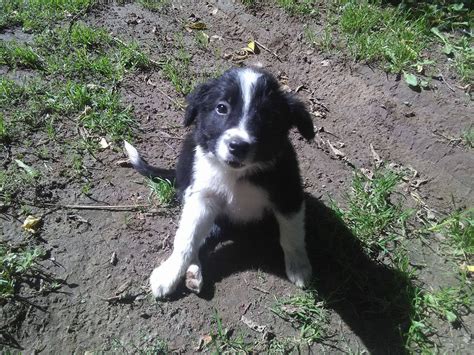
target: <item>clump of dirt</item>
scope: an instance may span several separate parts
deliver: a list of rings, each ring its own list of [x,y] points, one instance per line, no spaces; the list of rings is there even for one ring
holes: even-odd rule
[[[403,352],[405,341],[401,335],[406,328],[412,306],[408,297],[390,305],[370,301],[389,299],[393,291],[406,286],[394,270],[368,258],[354,237],[325,204],[329,196],[340,201],[349,187],[353,168],[369,167],[373,160],[370,144],[383,160],[415,169],[420,179],[427,180],[415,190],[428,205],[440,212],[474,203],[472,179],[474,164],[472,152],[462,146],[449,144],[438,132],[447,137],[459,135],[460,128],[469,127],[474,116],[472,104],[460,89],[452,90],[440,81],[434,91],[414,92],[397,77],[364,65],[350,64],[335,55],[328,56],[309,46],[302,38],[304,21],[272,7],[249,10],[234,2],[205,3],[182,2],[162,12],[150,12],[137,4],[103,5],[92,10],[84,20],[90,24],[101,27],[125,40],[135,40],[155,59],[171,56],[182,46],[191,54],[189,69],[191,77],[204,78],[234,65],[227,54],[237,52],[253,39],[266,46],[258,55],[250,54],[243,64],[262,64],[309,105],[319,132],[314,142],[307,143],[294,134],[292,139],[297,151],[307,194],[308,245],[316,279],[315,287],[321,297],[328,300],[330,338],[322,344],[313,345],[313,351],[345,351],[366,349],[373,353]],[[198,296],[181,288],[170,301],[154,301],[147,290],[150,271],[169,255],[179,216],[179,206],[148,211],[124,211],[67,209],[49,210],[31,206],[32,213],[44,215],[38,242],[46,249],[47,257],[42,266],[46,272],[63,281],[59,290],[26,298],[35,285],[23,286],[20,316],[1,331],[4,349],[15,348],[27,351],[54,353],[149,348],[161,338],[172,352],[194,352],[200,337],[215,331],[214,317],[216,312],[226,327],[244,335],[245,341],[263,343],[262,334],[249,329],[241,320],[242,315],[267,328],[280,340],[297,336],[299,332],[270,310],[277,299],[300,292],[284,277],[282,253],[278,245],[275,221],[242,230],[227,230],[219,244],[212,240],[203,250],[204,291]],[[132,105],[139,125],[134,142],[154,165],[173,168],[186,130],[181,128],[183,113],[176,102],[182,99],[159,69],[126,78],[119,90],[126,103]],[[101,204],[113,206],[143,204],[148,200],[149,190],[135,171],[115,164],[125,157],[118,146],[100,152],[86,164],[91,172],[89,195],[79,194],[81,183],[60,176],[61,167],[52,162],[50,184],[41,188],[49,194],[48,200],[67,205]],[[440,335],[445,351],[469,352],[471,317],[466,317],[465,327]],[[205,48],[196,44],[195,31],[187,32],[183,26],[192,17],[204,22],[211,40]],[[21,221],[8,217],[2,221],[4,238],[11,241],[21,235]],[[428,253],[421,247],[419,255],[425,262]],[[435,279],[442,278],[433,271],[430,276]],[[348,275],[360,275],[348,280]]]

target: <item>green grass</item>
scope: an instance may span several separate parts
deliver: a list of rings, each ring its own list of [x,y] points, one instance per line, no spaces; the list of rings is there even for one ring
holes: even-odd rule
[[[433,338],[437,331],[435,326],[433,317],[443,320],[449,323],[453,326],[458,327],[462,322],[461,316],[470,312],[472,307],[473,292],[471,287],[464,278],[459,286],[453,287],[446,287],[434,292],[428,292],[419,287],[412,287],[408,290],[411,301],[411,310],[408,329],[404,335],[406,339],[406,349],[412,353],[432,353],[438,347]]]
[[[139,4],[148,10],[157,12],[162,11],[166,9],[170,6],[171,2],[170,0],[138,0]]]
[[[162,66],[162,72],[166,79],[169,80],[177,92],[183,95],[190,93],[194,86],[194,82],[190,73],[190,69],[189,69],[191,57],[189,53],[183,48],[180,48],[175,56],[169,56]]]
[[[459,38],[442,32],[437,28],[435,27],[430,30],[434,36],[443,46],[442,50],[444,54],[454,59],[454,65],[460,76],[460,80],[463,82],[470,83],[474,80],[474,49],[472,45],[472,39],[465,36]]]
[[[158,338],[153,338],[149,336],[143,336],[138,343],[134,342],[123,342],[118,339],[112,339],[111,345],[113,353],[124,353],[128,354],[130,353],[142,355],[165,355],[170,353],[168,344],[165,340]]]
[[[318,298],[316,291],[312,290],[308,290],[302,294],[288,298],[279,300],[272,310],[276,315],[289,322],[300,331],[300,341],[308,344],[309,345],[319,342],[327,338],[327,333],[325,327],[328,322],[328,314],[323,301]]]
[[[462,256],[463,258],[468,260],[473,258],[474,252],[474,209],[469,209],[469,210],[453,213],[434,225],[428,228],[427,231],[440,233],[445,236],[448,243],[451,244],[455,255]]]
[[[473,12],[467,1],[459,1],[452,3],[441,0],[427,1],[403,0],[395,6],[386,1],[376,0],[336,0],[326,4],[326,9],[323,28],[318,35],[311,33],[311,24],[306,23],[304,31],[307,42],[320,48],[326,52],[331,53],[336,49],[360,61],[382,65],[388,73],[406,73],[413,78],[411,82],[418,78],[416,86],[429,88],[429,80],[420,78],[427,74],[415,73],[421,62],[424,70],[436,63],[427,55],[426,50],[437,51],[436,41],[443,46],[442,52],[450,58],[452,67],[458,73],[460,82],[468,84],[472,82],[474,77],[474,50],[472,44],[472,22]],[[287,1],[292,7],[296,1]]]
[[[208,48],[209,44],[209,36],[203,31],[197,31],[195,35],[195,42],[198,47],[199,48],[204,50]]]
[[[427,46],[426,27],[425,19],[421,17],[415,20],[409,17],[408,13],[392,7],[381,7],[377,1],[351,1],[345,1],[339,12],[339,27],[351,55],[357,59],[369,62],[381,61],[387,63],[385,67],[389,72],[398,73],[409,68],[411,64],[421,60],[422,50]]]
[[[49,136],[53,137],[54,129],[51,123],[58,121],[50,115],[75,117],[77,123],[88,131],[89,137],[108,136],[111,140],[129,138],[133,122],[132,108],[123,106],[115,87],[127,73],[137,70],[147,70],[152,65],[148,58],[138,47],[137,43],[127,44],[113,39],[103,30],[89,27],[81,23],[76,23],[69,32],[65,27],[46,31],[35,38],[34,48],[28,47],[43,58],[41,67],[35,66],[43,80],[35,80],[21,85],[6,79],[0,80],[0,103],[5,110],[3,117],[4,137],[15,138],[15,131],[8,128],[26,124],[31,129],[46,128]],[[5,61],[7,65],[16,66],[21,60]]]
[[[463,131],[462,135],[462,139],[466,146],[470,148],[473,148],[474,146],[474,127],[471,126],[471,127]]]
[[[161,206],[169,206],[173,202],[175,194],[175,189],[173,183],[166,179],[157,178],[153,179],[147,179],[147,184],[151,191],[151,195],[153,195],[158,201]]]
[[[85,151],[93,155],[101,137],[106,137],[107,141],[111,142],[130,138],[135,123],[132,108],[123,104],[118,89],[125,76],[138,70],[149,70],[152,64],[147,55],[141,51],[137,43],[126,43],[112,36],[102,29],[91,27],[81,22],[77,22],[70,26],[45,26],[42,31],[35,34],[32,42],[22,43],[3,41],[0,45],[0,65],[5,65],[11,68],[26,68],[34,74],[29,79],[13,80],[4,77],[0,78],[0,142],[15,146],[20,146],[27,152],[42,160],[49,160],[59,150],[66,156],[81,156],[78,160],[64,165],[70,172],[60,172],[61,175],[84,180],[88,174],[83,165]],[[0,196],[4,205],[11,206],[24,196],[41,181],[43,177],[32,179],[12,162],[0,175]],[[33,153],[29,148],[40,135],[47,145],[44,149],[35,149]],[[83,192],[89,192],[88,183],[87,178],[83,183]],[[17,18],[28,14],[16,13]],[[23,160],[23,157],[15,156],[11,158]],[[51,23],[59,18],[52,16]],[[18,11],[28,11],[19,6]]]
[[[316,1],[312,0],[275,0],[276,4],[291,15],[305,15],[314,14],[316,11]]]
[[[212,322],[214,326],[213,330],[209,334],[211,341],[205,345],[205,349],[217,354],[228,353],[248,353],[252,348],[252,344],[246,343],[242,335],[233,336],[229,330],[223,326],[222,321],[218,314],[217,309],[215,311]]]
[[[403,333],[406,349],[410,352],[431,353],[437,346],[434,336],[437,330],[438,319],[456,325],[462,322],[461,316],[469,312],[472,306],[472,293],[469,280],[462,273],[457,286],[442,287],[436,291],[429,290],[427,285],[417,278],[418,272],[411,264],[407,250],[409,241],[422,235],[424,239],[435,238],[434,232],[442,234],[455,255],[462,255],[469,263],[472,257],[474,239],[473,234],[473,210],[454,213],[432,226],[416,229],[412,220],[408,226],[407,222],[413,214],[411,211],[404,209],[401,203],[395,203],[396,200],[403,201],[399,195],[395,193],[401,178],[400,173],[395,173],[387,169],[375,170],[372,180],[357,171],[354,175],[351,191],[346,195],[345,208],[332,206],[336,213],[346,224],[365,248],[368,255],[377,260],[382,260],[399,273],[400,284],[384,303],[398,305],[397,300],[409,300],[410,304],[407,316],[407,329]],[[396,308],[393,316],[397,316]],[[385,258],[380,258],[382,252]]]
[[[342,209],[334,206],[336,212],[344,221],[354,234],[363,244],[366,249],[370,252],[375,252],[386,251],[394,241],[400,238],[400,235],[404,233],[404,223],[410,215],[411,211],[404,211],[401,206],[392,202],[390,198],[394,195],[395,190],[401,179],[399,175],[389,170],[377,170],[371,180],[361,173],[357,172],[354,173],[351,190],[346,199],[348,204],[346,209]]]
[[[14,296],[17,287],[23,278],[33,272],[37,262],[43,254],[39,249],[19,247],[15,248],[12,247],[0,240],[0,301],[1,301]]]
[[[16,68],[41,69],[44,64],[42,60],[38,54],[29,46],[24,44],[20,44],[15,42],[0,42],[0,65],[6,65],[12,68]]]
[[[37,184],[37,178],[28,173],[20,168],[19,168],[17,164],[11,163],[7,168],[0,171],[0,199],[4,205],[9,206],[13,203],[17,195],[29,189],[34,188]]]
[[[77,118],[79,124],[88,130],[91,134],[106,135],[112,139],[119,140],[129,137],[131,133],[131,128],[134,123],[131,107],[124,107],[120,100],[120,96],[112,89],[103,88],[94,86],[72,83],[67,83],[64,94],[68,100],[69,106],[74,112],[81,112]]]
[[[57,22],[78,14],[83,13],[94,3],[93,0],[32,0],[28,1],[18,0],[2,0],[0,4],[2,11],[0,11],[0,29],[17,25],[22,26],[24,30],[29,31],[41,32],[46,27],[51,27]]]

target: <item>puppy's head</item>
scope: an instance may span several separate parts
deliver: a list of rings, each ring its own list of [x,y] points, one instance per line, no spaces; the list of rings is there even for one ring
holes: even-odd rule
[[[261,163],[271,161],[285,145],[291,127],[295,126],[304,138],[309,140],[314,137],[314,127],[310,116],[302,103],[294,97],[282,91],[276,79],[268,73],[260,69],[252,68],[239,68],[227,71],[220,77],[199,86],[189,95],[184,124],[188,126],[196,122],[195,140],[198,145],[206,152],[211,154],[224,164],[235,169],[243,169]]]

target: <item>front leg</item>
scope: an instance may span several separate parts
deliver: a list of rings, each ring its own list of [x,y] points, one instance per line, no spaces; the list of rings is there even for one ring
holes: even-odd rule
[[[172,293],[176,288],[190,266],[198,260],[198,253],[200,247],[209,233],[219,210],[219,204],[217,198],[209,195],[204,192],[189,193],[185,199],[182,213],[174,242],[173,251],[170,257],[158,267],[154,269],[150,277],[150,282],[153,295],[158,298],[166,296]]]
[[[308,257],[305,244],[305,202],[303,201],[300,208],[296,213],[284,214],[277,211],[274,213],[278,222],[280,231],[280,243],[283,250],[285,259],[286,273],[290,281],[299,287],[304,287],[308,285],[311,279],[312,269]]]

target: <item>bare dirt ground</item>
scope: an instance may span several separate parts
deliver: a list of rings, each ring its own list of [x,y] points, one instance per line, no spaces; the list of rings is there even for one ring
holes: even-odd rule
[[[369,167],[373,160],[370,143],[383,160],[414,168],[425,182],[415,190],[430,208],[442,212],[473,204],[474,155],[465,146],[452,144],[438,133],[448,137],[459,136],[461,128],[469,127],[474,116],[473,104],[461,89],[437,81],[435,90],[414,92],[399,78],[362,64],[355,64],[337,55],[328,56],[310,47],[302,38],[303,20],[289,16],[277,8],[248,10],[238,3],[224,1],[215,3],[185,2],[162,13],[150,12],[136,4],[106,5],[93,9],[85,19],[88,24],[101,27],[126,40],[136,40],[155,60],[175,50],[174,34],[183,33],[183,45],[192,55],[190,69],[195,77],[203,77],[230,67],[233,63],[224,55],[243,48],[251,38],[257,40],[279,56],[264,50],[246,60],[244,64],[260,63],[291,89],[315,112],[314,125],[321,130],[313,142],[307,143],[294,135],[293,141],[296,147],[308,197],[308,246],[314,269],[316,288],[320,296],[331,300],[326,306],[329,315],[327,340],[301,351],[337,353],[342,352],[403,353],[404,340],[402,336],[410,306],[408,299],[399,301],[396,312],[368,302],[369,295],[384,299],[389,298],[395,284],[396,272],[366,257],[348,230],[333,216],[328,207],[329,197],[341,202],[350,185],[353,168]],[[22,349],[29,353],[83,353],[87,351],[138,351],[160,339],[166,341],[171,351],[190,353],[194,351],[200,337],[213,331],[212,319],[217,312],[224,326],[243,336],[246,341],[264,343],[261,334],[250,329],[240,320],[243,315],[272,331],[279,338],[295,336],[299,332],[271,311],[276,299],[301,292],[286,280],[275,227],[272,223],[242,231],[227,231],[221,243],[212,243],[203,252],[205,287],[200,296],[181,289],[172,300],[153,301],[147,289],[150,271],[169,255],[179,216],[179,205],[150,212],[123,212],[76,210],[57,210],[45,215],[40,237],[49,258],[43,262],[44,269],[67,282],[56,292],[28,299],[28,286],[22,290],[27,302],[8,304],[1,310],[4,320],[15,315],[15,326],[3,333],[4,349]],[[135,144],[156,165],[173,168],[186,130],[180,126],[183,114],[171,100],[180,98],[158,69],[128,77],[120,88],[124,101],[133,106],[138,125]],[[147,202],[149,190],[136,172],[115,163],[125,157],[118,147],[101,151],[95,159],[87,158],[86,164],[93,174],[90,198],[80,194],[80,184],[66,179],[52,159],[49,183],[40,192],[51,201],[66,204],[128,205]],[[449,283],[452,266],[432,251],[440,247],[435,240],[416,249],[416,261],[425,266],[423,277],[434,285]],[[446,327],[437,340],[446,352],[469,353],[472,349],[472,316],[465,316],[463,328]],[[208,26],[207,34],[221,36],[204,49],[197,46],[193,34],[182,30],[190,15],[197,17]],[[4,236],[8,238],[21,234],[21,221],[6,217],[2,222]],[[327,139],[338,146],[346,159],[337,158],[327,145]],[[361,279],[347,280],[347,275],[359,274]],[[407,192],[407,204],[414,203]],[[109,262],[115,252],[116,262]]]

